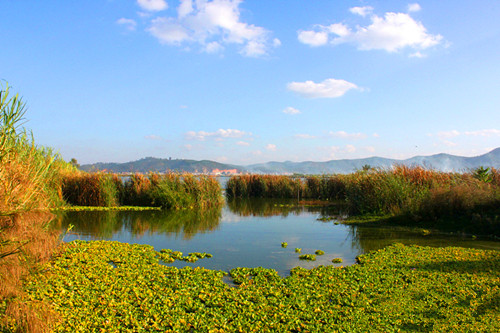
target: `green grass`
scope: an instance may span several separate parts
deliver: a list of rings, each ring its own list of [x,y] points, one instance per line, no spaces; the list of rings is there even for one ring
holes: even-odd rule
[[[75,241],[65,246],[61,254],[46,266],[47,271],[36,275],[26,283],[26,300],[46,300],[59,313],[61,320],[55,328],[55,332],[75,332],[105,329],[110,332],[128,331],[203,332],[280,332],[299,331],[322,332],[335,330],[341,332],[390,332],[394,331],[461,332],[494,332],[500,330],[500,282],[498,278],[500,267],[500,252],[458,248],[437,248],[396,245],[358,257],[359,264],[347,267],[321,266],[310,270],[295,267],[289,277],[282,278],[274,270],[259,268],[234,268],[230,274],[237,287],[231,288],[222,281],[225,272],[190,267],[179,269],[159,264],[160,253],[147,245],[136,245],[102,241],[91,242]]]

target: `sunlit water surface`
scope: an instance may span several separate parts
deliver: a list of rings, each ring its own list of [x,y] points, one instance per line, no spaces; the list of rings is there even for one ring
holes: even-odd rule
[[[247,200],[227,203],[224,207],[203,212],[194,210],[189,210],[170,212],[152,211],[134,212],[69,212],[61,214],[54,224],[63,231],[73,224],[71,231],[64,236],[64,241],[68,242],[76,239],[89,240],[107,240],[152,245],[158,251],[162,249],[170,249],[181,251],[186,255],[190,252],[207,252],[213,254],[212,258],[202,259],[195,263],[188,263],[180,261],[170,264],[177,267],[190,266],[228,271],[235,267],[262,267],[276,269],[281,276],[286,276],[293,267],[311,268],[320,265],[349,265],[354,263],[357,255],[379,249],[396,242],[432,246],[458,246],[500,250],[500,242],[489,240],[473,239],[469,236],[425,235],[421,232],[400,229],[363,226],[351,226],[340,224],[335,219],[323,222],[318,218],[344,215],[340,207],[315,207],[297,206],[291,201]],[[302,248],[301,254],[313,254],[317,250],[325,251],[325,255],[318,255],[316,261],[301,261],[294,248]],[[339,264],[332,264],[333,258],[342,258],[343,262]],[[281,246],[282,242],[288,242],[286,249]]]

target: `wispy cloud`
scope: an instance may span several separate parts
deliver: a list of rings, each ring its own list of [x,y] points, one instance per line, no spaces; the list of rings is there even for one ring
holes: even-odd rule
[[[250,143],[249,143],[245,141],[238,141],[236,144],[240,146],[250,146]]]
[[[496,129],[483,129],[485,130],[472,131],[468,131],[464,132],[464,135],[470,136],[474,136],[493,137],[500,136],[500,130]]]
[[[467,131],[461,132],[456,130],[444,131],[439,132],[435,135],[441,139],[447,139],[456,137],[461,136],[471,136],[492,137],[500,137],[500,130],[496,129],[485,129],[481,130],[471,131]]]
[[[295,92],[304,97],[311,98],[335,98],[343,96],[346,92],[352,89],[359,89],[357,85],[353,83],[343,80],[336,79],[330,78],[332,79],[327,79],[319,83],[316,83],[312,81],[298,82],[292,82],[287,85],[288,90]]]
[[[353,7],[349,9],[350,12],[357,15],[364,17],[372,13],[373,9],[373,7],[369,6],[365,6],[361,7]]]
[[[191,140],[197,140],[204,141],[208,139],[222,140],[228,138],[240,138],[246,136],[251,136],[251,133],[249,133],[235,129],[219,129],[218,131],[212,132],[200,131],[196,132],[194,131],[190,131],[185,134],[186,139]]]
[[[371,22],[369,25],[352,28],[343,23],[337,23],[326,26],[322,25],[315,25],[313,29],[309,30],[302,30],[298,31],[298,38],[300,42],[312,46],[320,46],[328,44],[336,45],[344,43],[350,43],[356,45],[359,50],[384,50],[388,52],[397,52],[403,49],[408,48],[419,50],[423,50],[442,43],[443,37],[438,34],[430,34],[421,22],[415,20],[407,13],[402,13],[388,12],[381,16],[372,14],[373,7],[364,6],[366,7],[354,7],[350,9],[351,13],[364,17],[369,15]],[[421,9],[417,3],[408,6],[408,12],[415,12]],[[413,56],[418,56],[422,57],[423,53],[412,53]]]
[[[172,45],[199,44],[202,50],[208,53],[215,53],[223,51],[224,47],[229,44],[240,45],[240,53],[245,56],[256,57],[267,55],[271,48],[278,47],[281,43],[277,38],[271,40],[271,33],[262,27],[242,22],[240,16],[240,8],[241,0],[199,0],[195,1],[189,0],[181,0],[177,10],[177,17],[158,17],[152,20],[148,31],[162,43]]]
[[[458,136],[461,134],[459,131],[455,130],[450,130],[452,131],[442,131],[437,133],[436,136],[438,136],[440,138],[450,138]]]
[[[408,5],[408,12],[417,12],[421,10],[421,6],[417,3],[413,3]]]
[[[270,151],[276,151],[277,149],[276,145],[274,144],[267,144],[265,148]]]
[[[131,31],[135,31],[136,29],[137,24],[135,20],[131,19],[123,18],[121,18],[116,21],[117,24],[124,26],[127,30]]]
[[[348,133],[344,131],[338,131],[336,132],[330,131],[329,134],[331,136],[339,138],[348,139],[363,139],[367,137],[367,135],[363,133]]]
[[[297,109],[292,107],[288,107],[283,110],[283,113],[288,114],[294,115],[296,114],[300,114],[301,112]]]
[[[164,10],[168,8],[168,5],[166,1],[162,0],[137,0],[137,4],[144,10],[149,11],[160,11]]]

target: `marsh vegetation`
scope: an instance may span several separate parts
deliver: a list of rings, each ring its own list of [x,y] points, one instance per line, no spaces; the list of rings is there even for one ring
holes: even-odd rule
[[[437,172],[400,166],[390,170],[362,170],[353,174],[298,178],[255,175],[232,177],[226,185],[227,205],[223,207],[222,189],[215,178],[185,174],[136,174],[124,182],[116,175],[105,173],[84,173],[47,148],[37,146],[31,134],[22,128],[26,108],[22,99],[6,85],[0,92],[0,331],[4,332],[149,331],[185,332],[200,331],[224,332],[326,331],[332,328],[339,331],[498,331],[500,252],[476,249],[391,245],[395,240],[409,244],[481,246],[498,249],[498,243],[466,235],[458,236],[441,235],[433,229],[499,236],[500,174],[497,169],[482,168],[463,174]],[[155,210],[130,211],[132,206],[146,206]],[[417,226],[417,229],[394,228],[395,224]],[[85,241],[80,239],[118,239],[122,241]],[[61,231],[71,230],[64,239],[61,244]],[[346,224],[347,212],[356,224]],[[101,211],[82,210],[81,206],[93,207]],[[343,267],[339,263],[353,264],[356,257],[359,264]],[[249,258],[248,268],[238,267]],[[349,254],[340,249],[351,248]]]

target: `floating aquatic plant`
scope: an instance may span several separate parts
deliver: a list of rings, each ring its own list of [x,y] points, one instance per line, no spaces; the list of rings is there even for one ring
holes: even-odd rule
[[[302,254],[304,255],[300,255],[299,258],[301,260],[315,261],[316,259],[316,255],[314,254]]]
[[[316,250],[315,253],[317,255],[324,255],[325,252],[321,250]]]
[[[300,248],[295,248],[295,253],[301,253],[302,249]]]
[[[334,258],[333,260],[332,258],[332,263],[342,263],[343,262],[342,258]]]
[[[282,242],[281,245],[281,247],[286,248],[288,245],[288,243],[286,242]]]

